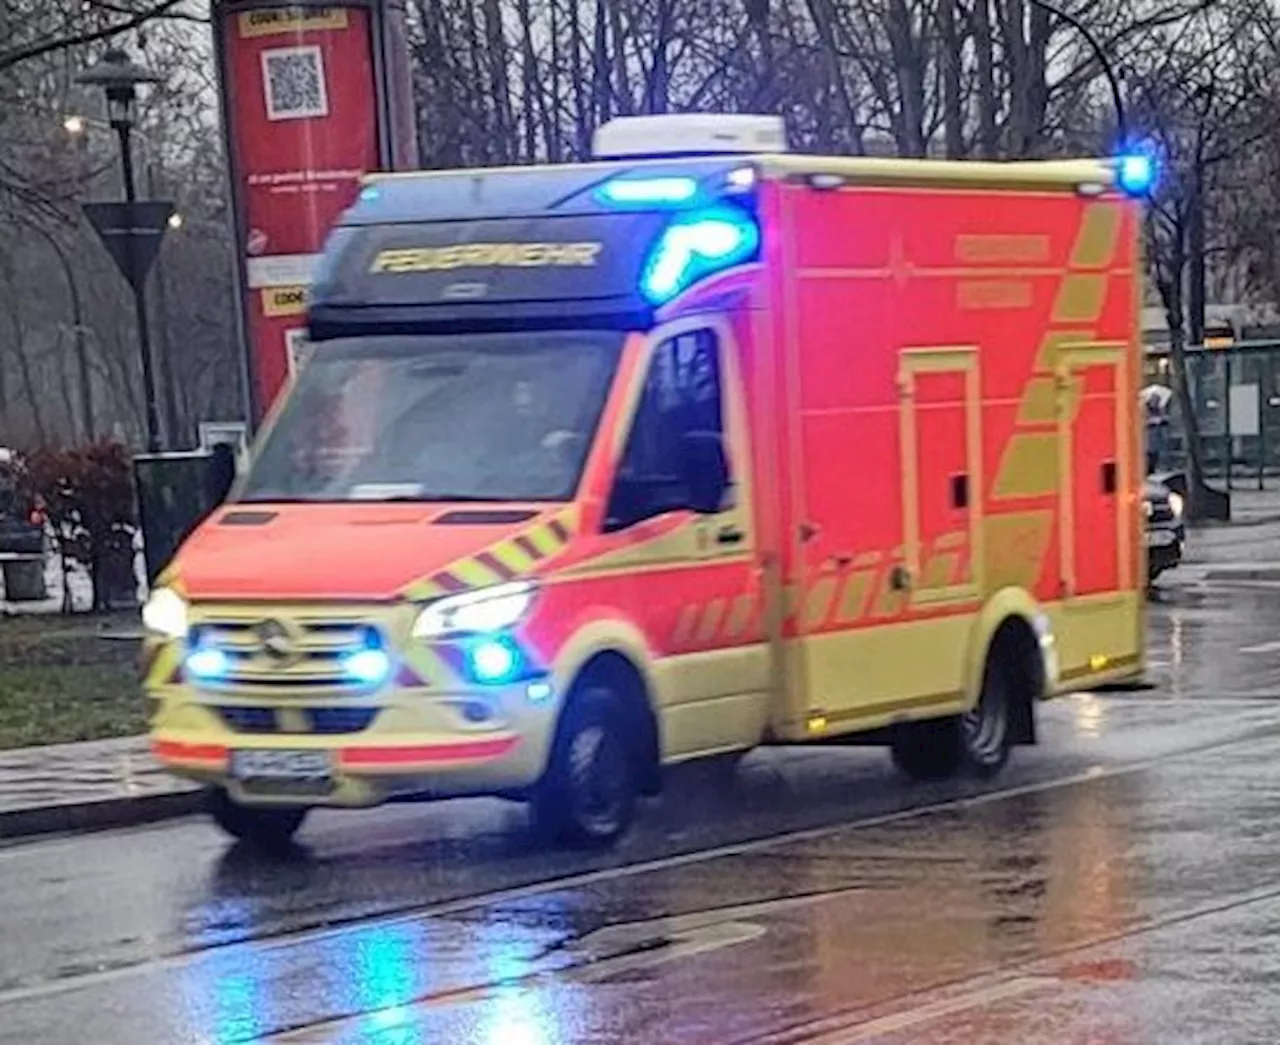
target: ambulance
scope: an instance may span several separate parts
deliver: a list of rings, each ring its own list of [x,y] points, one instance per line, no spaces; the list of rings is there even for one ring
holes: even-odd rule
[[[227,500],[184,544],[146,603],[145,687],[154,704],[152,752],[169,770],[207,785],[211,815],[231,835],[258,845],[288,840],[311,809],[484,795],[527,801],[548,839],[595,847],[615,842],[671,764],[797,743],[884,745],[908,777],[993,776],[1017,746],[1036,742],[1036,707],[1048,696],[1132,677],[1143,671],[1145,563],[1139,401],[1140,213],[1153,171],[1147,158],[994,163],[807,156],[788,151],[779,119],[692,115],[626,118],[601,127],[591,163],[373,176],[330,236],[313,278],[308,315],[311,354],[264,423],[249,465]]]

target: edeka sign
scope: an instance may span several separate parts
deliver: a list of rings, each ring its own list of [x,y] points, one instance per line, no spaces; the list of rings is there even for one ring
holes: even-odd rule
[[[287,379],[289,339],[296,338],[305,306],[305,287],[299,284],[334,221],[355,198],[363,175],[379,167],[379,99],[374,58],[371,12],[376,7],[300,4],[284,7],[261,7],[225,2],[216,7],[223,53],[222,76],[237,198],[240,245],[248,279],[245,304],[256,413],[261,417]],[[277,282],[263,276],[278,273]]]

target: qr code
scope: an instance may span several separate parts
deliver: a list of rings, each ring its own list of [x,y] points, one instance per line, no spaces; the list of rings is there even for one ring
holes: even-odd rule
[[[262,55],[263,78],[268,119],[275,121],[282,120],[321,117],[328,115],[328,102],[322,52],[318,46],[300,46],[264,51]]]
[[[290,375],[295,375],[306,365],[310,352],[310,344],[307,338],[306,328],[292,328],[285,332],[288,371]]]

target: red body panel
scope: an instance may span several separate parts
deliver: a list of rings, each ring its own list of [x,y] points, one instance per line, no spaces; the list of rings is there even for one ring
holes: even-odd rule
[[[966,533],[970,509],[984,518],[1041,511],[1054,519],[1032,586],[1035,597],[1048,602],[1062,598],[1060,492],[1053,460],[1028,486],[1024,468],[1007,460],[1016,437],[1056,434],[1055,416],[1033,417],[1031,385],[1053,379],[1053,359],[1045,360],[1044,339],[1053,333],[1063,342],[1114,342],[1133,359],[1137,205],[1113,198],[1101,202],[1064,193],[865,188],[831,193],[775,182],[763,198],[769,283],[762,299],[774,305],[759,326],[768,332],[787,404],[776,411],[777,390],[759,379],[750,383],[753,419],[778,418],[767,441],[773,452],[758,464],[763,482],[773,478],[789,492],[775,503],[785,538],[778,543],[786,582],[804,587],[868,552],[901,564],[905,534],[900,374],[904,350],[976,349],[980,384],[981,488],[967,490],[969,508],[956,506],[952,482],[966,476],[964,379],[959,372],[917,375],[913,388],[921,548],[943,539],[956,545],[952,584],[970,576]],[[1130,473],[1127,489],[1104,489],[1103,471],[1118,460],[1116,409],[1129,410],[1117,397],[1115,367],[1089,367],[1076,372],[1080,390],[1073,426],[1074,532],[1064,535],[1078,549],[1074,596],[1134,587],[1136,554],[1122,576],[1116,514],[1136,505],[1138,476]],[[1101,262],[1080,261],[1087,207],[1114,209],[1112,245]],[[913,609],[889,599],[885,611],[862,616],[858,625],[972,610],[963,606]],[[1069,281],[1073,273],[1103,280],[1101,295]],[[838,626],[827,618],[808,630],[831,630]],[[1098,306],[1085,316],[1075,298]],[[1119,372],[1136,392],[1128,364]]]
[[[180,577],[188,597],[199,600],[327,600],[376,601],[394,599],[410,584],[515,536],[552,517],[552,510],[536,511],[531,519],[515,524],[456,525],[436,522],[442,515],[467,505],[379,505],[353,503],[337,504],[254,506],[276,516],[262,525],[221,525],[223,516],[246,509],[243,505],[215,513],[185,544],[180,555]]]

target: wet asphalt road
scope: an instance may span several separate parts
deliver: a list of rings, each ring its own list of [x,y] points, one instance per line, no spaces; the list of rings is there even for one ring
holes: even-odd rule
[[[1077,696],[1046,708],[1040,748],[1023,750],[995,785],[909,786],[896,779],[880,751],[767,751],[751,756],[731,779],[715,769],[682,772],[620,852],[608,857],[538,853],[525,833],[520,808],[481,802],[316,817],[301,836],[306,850],[285,863],[234,851],[199,820],[0,848],[0,1043],[354,1042],[477,1045],[801,1045],[927,1042],[1163,1045],[1169,1042],[1275,1043],[1280,1031],[1280,833],[1272,829],[1280,810],[1280,588],[1173,587],[1151,612],[1153,690]]]

